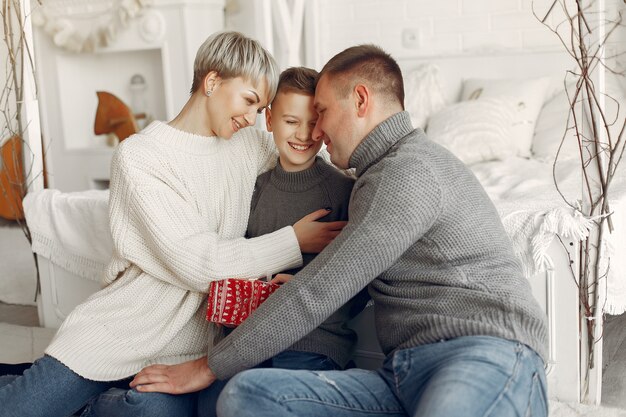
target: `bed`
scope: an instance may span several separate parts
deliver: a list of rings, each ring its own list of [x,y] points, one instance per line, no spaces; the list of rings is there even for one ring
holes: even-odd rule
[[[581,359],[585,353],[579,334],[578,292],[575,280],[579,241],[593,229],[593,223],[565,205],[553,186],[552,167],[562,116],[562,77],[569,64],[567,55],[556,52],[537,53],[501,53],[493,55],[415,58],[403,57],[399,59],[406,81],[407,106],[416,124],[426,126],[428,134],[461,155],[483,185],[495,204],[523,265],[536,297],[548,316],[550,348],[547,367],[550,397],[568,402],[580,401],[581,383]],[[107,217],[108,191],[90,191],[75,193],[62,193],[56,190],[44,190],[27,196],[24,202],[26,218],[33,235],[33,250],[39,257],[42,281],[39,309],[41,323],[47,327],[58,327],[74,306],[100,287],[99,281],[112,249]],[[517,132],[506,130],[506,134],[520,135],[514,146],[524,143],[525,150],[503,148],[497,138],[503,126],[486,126],[515,116],[503,113],[495,93],[505,91],[508,100],[520,101],[511,85],[525,95],[523,112],[535,111],[532,123],[523,123],[515,128]],[[626,311],[626,257],[612,256],[609,276],[604,281],[605,312],[616,315]],[[626,248],[626,171],[623,166],[612,189],[615,231],[607,240],[607,254],[617,254]],[[377,366],[382,357],[372,326],[372,309],[368,308],[351,323],[359,333],[359,343],[355,360],[359,366],[370,368]],[[563,158],[556,174],[567,197],[581,194],[576,159]],[[478,90],[485,95],[481,109],[468,110],[458,103],[460,98],[469,98]],[[600,402],[601,366],[596,366],[590,385],[590,401]],[[462,123],[486,116],[487,121],[473,131]],[[495,139],[486,146],[477,146],[476,139],[492,135]],[[601,364],[601,341],[597,346],[596,362]],[[465,139],[446,143],[447,138],[458,138],[460,134]],[[541,82],[525,83],[540,78]]]

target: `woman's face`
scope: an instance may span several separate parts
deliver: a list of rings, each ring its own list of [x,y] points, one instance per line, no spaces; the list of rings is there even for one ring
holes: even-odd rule
[[[268,104],[267,81],[263,80],[255,86],[252,82],[239,77],[227,79],[222,79],[218,77],[207,89],[212,91],[211,96],[207,98],[208,121],[212,134],[229,140],[238,130],[255,124],[256,118]]]

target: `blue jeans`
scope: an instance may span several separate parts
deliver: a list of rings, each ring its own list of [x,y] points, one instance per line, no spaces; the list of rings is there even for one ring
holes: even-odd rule
[[[215,415],[216,405],[219,395],[228,381],[215,381],[210,387],[197,393],[182,395],[174,395],[155,393],[142,393],[132,390],[114,388],[109,390],[90,401],[81,417],[105,417],[109,416],[124,417],[128,416],[165,417],[189,417],[195,414],[202,417]],[[313,353],[289,351],[285,351],[258,366],[263,367],[277,367],[289,369],[318,369],[322,370],[339,369],[338,365],[325,356]]]
[[[54,358],[46,355],[38,360],[20,376],[6,376],[0,377],[0,417],[20,417],[25,416],[34,417],[69,416],[81,408],[88,400],[111,387],[115,383],[107,382],[90,381],[78,375]]]
[[[106,417],[110,416],[121,417],[157,417],[161,416],[166,417],[193,416],[195,407],[195,402],[196,394],[173,395],[162,393],[143,393],[134,389],[120,388],[112,388],[90,400],[80,417],[93,417],[97,416]]]
[[[387,357],[382,368],[377,371],[368,371],[357,369],[324,372],[269,369],[255,369],[242,372],[231,379],[219,398],[217,409],[219,417],[272,416],[287,416],[310,417],[330,416],[339,417],[350,416],[369,417],[383,415],[388,417],[415,416],[457,417],[486,416],[498,417],[517,416],[547,417],[546,382],[543,360],[531,349],[520,343],[492,337],[473,336],[458,338],[395,352]]]
[[[274,368],[296,370],[337,370],[342,369],[332,360],[324,355],[306,352],[294,351],[285,351],[260,364],[255,368]],[[197,417],[212,417],[217,416],[216,409],[218,398],[222,391],[230,380],[217,380],[212,385],[198,393],[198,400]]]

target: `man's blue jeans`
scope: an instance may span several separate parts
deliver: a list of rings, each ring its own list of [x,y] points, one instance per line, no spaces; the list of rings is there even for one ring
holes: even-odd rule
[[[110,416],[123,417],[137,417],[141,416],[152,417],[192,417],[195,410],[198,417],[215,416],[216,405],[218,397],[228,381],[215,381],[210,387],[198,393],[182,395],[172,395],[156,393],[141,393],[133,390],[114,388],[107,391],[91,401],[81,416],[86,417],[106,417]],[[285,351],[258,366],[263,367],[272,367],[288,369],[315,369],[324,370],[339,369],[338,365],[325,356],[313,353],[292,351]]]
[[[530,348],[520,343],[492,337],[474,336],[463,337],[398,351],[388,357],[379,371],[352,369],[345,371],[294,371],[274,369],[255,369],[242,372],[231,379],[219,398],[217,409],[220,417],[270,416],[274,417],[285,416],[312,417],[330,416],[339,417],[348,416],[371,417],[376,415],[393,416],[457,417],[488,416],[496,417],[519,416],[545,417],[548,413],[544,364],[541,358]]]
[[[324,355],[312,353],[296,351],[284,351],[271,359],[260,364],[257,368],[268,368],[298,370],[314,370],[325,371],[342,369],[333,361]],[[219,380],[214,382],[211,386],[198,393],[198,402],[197,417],[213,417],[217,416],[216,411],[217,402],[220,394],[230,380]]]

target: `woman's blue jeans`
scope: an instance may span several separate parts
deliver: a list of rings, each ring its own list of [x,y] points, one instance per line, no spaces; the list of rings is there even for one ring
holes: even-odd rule
[[[54,358],[47,355],[37,361],[20,376],[0,375],[0,417],[66,417],[72,415],[88,403],[81,416],[90,416],[92,402],[107,392],[117,390],[125,394],[116,400],[124,404],[125,415],[136,417],[152,417],[152,409],[144,409],[143,404],[146,403],[158,405],[159,413],[164,416],[192,415],[194,403],[189,400],[190,396],[179,396],[157,393],[139,393],[138,391],[111,387],[128,387],[130,379],[108,382],[91,381],[81,377]],[[111,417],[118,414],[102,414]]]
[[[242,372],[231,379],[219,398],[217,409],[219,417],[272,416],[320,417],[324,416],[343,417],[403,416],[454,417],[490,416],[495,417],[521,416],[544,417],[548,415],[544,362],[534,351],[521,343],[492,337],[474,336],[463,337],[398,351],[388,356],[382,368],[377,371],[354,369],[343,371],[295,371],[275,369],[255,369]]]
[[[215,416],[216,405],[218,397],[228,381],[215,381],[210,387],[197,393],[182,395],[173,395],[154,393],[141,393],[133,390],[114,388],[101,394],[90,402],[81,417],[106,417],[110,416],[123,417],[145,416],[150,417],[190,417],[195,414],[199,417]],[[313,353],[292,351],[285,351],[259,365],[259,367],[272,367],[288,369],[309,369],[330,370],[339,368],[332,360],[323,355]]]
[[[115,383],[91,381],[81,377],[54,358],[46,355],[38,360],[20,376],[0,376],[0,417],[39,417],[70,416],[79,409],[93,397],[115,385]]]

